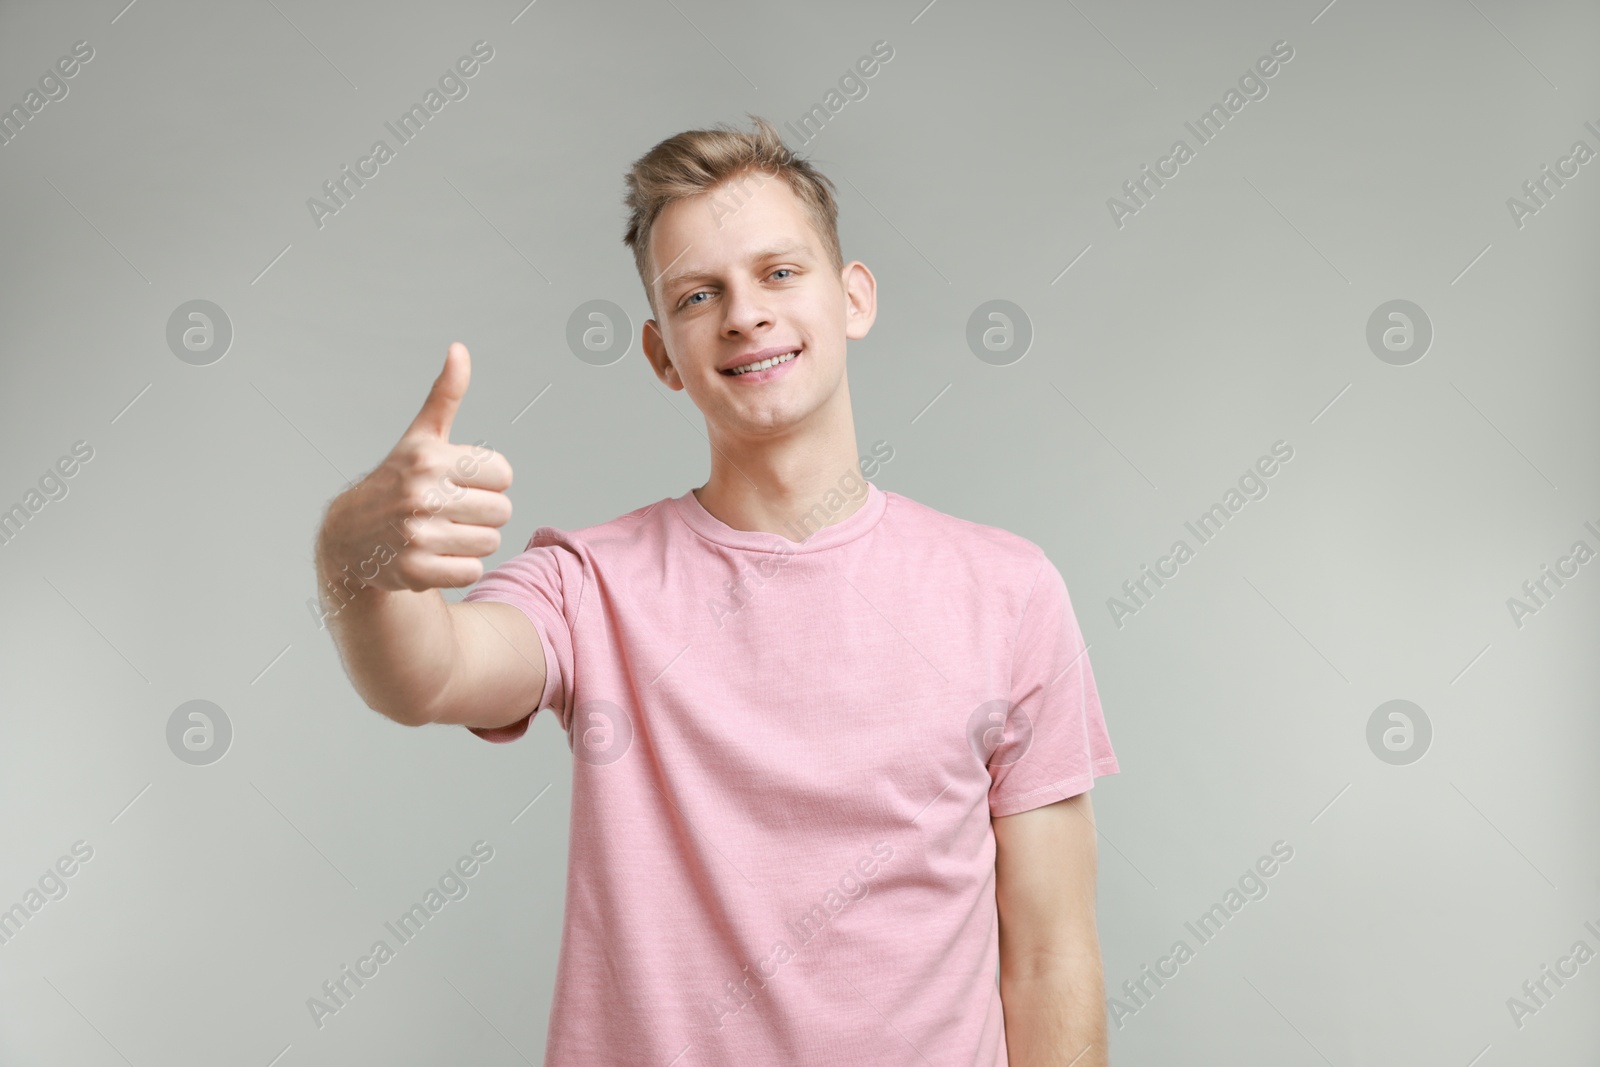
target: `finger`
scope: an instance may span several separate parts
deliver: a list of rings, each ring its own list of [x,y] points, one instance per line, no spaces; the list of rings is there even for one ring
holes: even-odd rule
[[[455,341],[448,348],[444,367],[435,381],[421,409],[408,429],[408,433],[421,433],[443,440],[448,439],[453,419],[467,390],[470,377],[470,357],[466,346]]]
[[[406,587],[418,591],[436,588],[459,588],[472,585],[480,581],[485,570],[480,558],[453,556],[428,556],[418,558],[409,564],[403,577]]]
[[[488,448],[477,445],[451,445],[452,462],[445,472],[445,477],[457,486],[469,486],[487,490],[504,491],[512,485],[512,468],[505,456]]]
[[[494,526],[459,523],[435,515],[414,527],[410,545],[418,562],[431,557],[485,557],[499,550],[501,542],[500,531]]]
[[[476,488],[459,488],[436,514],[455,523],[491,527],[503,527],[511,519],[512,509],[510,498],[498,491]]]

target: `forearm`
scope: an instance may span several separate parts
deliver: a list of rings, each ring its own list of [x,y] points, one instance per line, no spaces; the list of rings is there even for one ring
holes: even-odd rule
[[[1007,1055],[1011,1067],[1108,1067],[1106,1012],[1102,969],[1097,950],[1083,960],[1039,969],[1001,968],[1000,989],[1005,1022]]]
[[[323,621],[332,636],[352,685],[368,706],[405,725],[419,725],[426,721],[424,709],[428,708],[448,682],[456,648],[454,625],[448,604],[438,589],[390,591],[373,586],[361,586],[349,576],[355,567],[345,570],[345,561],[330,558],[330,549],[320,537],[316,549],[316,570]]]

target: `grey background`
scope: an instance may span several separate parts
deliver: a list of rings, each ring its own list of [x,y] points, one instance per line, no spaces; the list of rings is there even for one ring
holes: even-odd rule
[[[721,121],[796,121],[880,38],[896,54],[810,143],[786,137],[838,182],[844,250],[878,277],[880,319],[849,356],[859,441],[894,444],[878,485],[1039,542],[1063,571],[1085,634],[1122,773],[1099,781],[1100,925],[1108,994],[1154,962],[1280,838],[1295,858],[1112,1037],[1113,1063],[1593,1064],[1600,1055],[1600,961],[1591,961],[1519,1028],[1506,1001],[1600,923],[1595,636],[1600,564],[1590,563],[1519,629],[1506,601],[1597,525],[1595,161],[1518,229],[1505,202],[1600,122],[1596,7],[1580,3],[970,4],[499,3],[113,2],[0,6],[0,101],[10,107],[80,38],[96,55],[0,154],[1,508],[10,508],[80,438],[95,455],[0,553],[3,587],[0,908],[11,908],[78,839],[95,852],[0,954],[0,1064],[540,1063],[559,943],[571,757],[554,717],[541,715],[521,742],[491,747],[458,727],[400,728],[362,705],[309,611],[312,536],[326,501],[382,459],[417,410],[453,339],[472,348],[474,377],[452,438],[486,438],[515,465],[514,516],[494,565],[520,549],[536,525],[591,525],[702,482],[709,467],[699,413],[652,378],[637,349],[647,305],[621,238],[625,167],[664,136]],[[479,839],[496,850],[469,888],[319,1031],[305,1004]],[[1253,101],[1120,230],[1105,205],[1279,39],[1296,52]],[[495,58],[321,230],[305,204],[481,38]],[[1106,603],[1281,438],[1294,459],[1134,617],[1117,626]],[[967,349],[967,316],[991,298],[1023,307],[1035,333],[1025,359],[997,368]],[[566,347],[567,316],[590,299],[614,300],[632,317],[628,355],[595,368]],[[1424,359],[1393,367],[1367,347],[1367,317],[1394,298],[1420,304],[1436,332]],[[224,359],[192,367],[167,348],[168,316],[194,298],[223,307],[235,333]],[[168,718],[194,698],[224,708],[234,734],[222,760],[195,767],[167,748]],[[1434,728],[1425,757],[1396,767],[1367,747],[1368,718],[1389,699],[1415,701]]]

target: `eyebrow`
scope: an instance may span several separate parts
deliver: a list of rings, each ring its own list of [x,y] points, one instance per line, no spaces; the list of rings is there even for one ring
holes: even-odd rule
[[[752,261],[759,261],[782,256],[804,256],[810,254],[810,249],[803,243],[787,242],[758,250],[751,255]],[[677,272],[665,278],[661,283],[663,295],[674,286],[687,281],[697,281],[715,278],[715,272],[700,270]]]

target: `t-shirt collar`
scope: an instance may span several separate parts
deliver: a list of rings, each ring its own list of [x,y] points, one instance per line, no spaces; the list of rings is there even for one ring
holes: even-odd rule
[[[706,539],[725,547],[755,551],[805,553],[833,547],[855,540],[875,526],[886,510],[887,495],[872,482],[863,480],[867,488],[865,500],[845,518],[813,531],[802,541],[795,541],[784,535],[762,531],[749,531],[732,528],[706,510],[691,490],[672,500],[675,511],[692,530]],[[817,502],[813,516],[831,515],[830,506],[835,494],[829,493]],[[848,497],[843,490],[837,490],[841,513],[848,505]],[[795,532],[808,528],[796,521]]]

